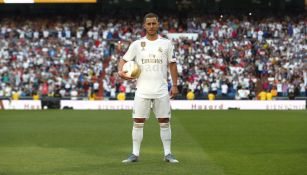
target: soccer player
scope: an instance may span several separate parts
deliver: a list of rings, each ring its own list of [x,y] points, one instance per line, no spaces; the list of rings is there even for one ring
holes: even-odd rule
[[[145,120],[149,118],[151,106],[160,125],[160,134],[164,150],[164,161],[172,163],[178,163],[179,161],[175,159],[171,152],[171,134],[170,119],[171,115],[170,102],[170,98],[174,98],[178,94],[177,83],[177,71],[176,60],[173,53],[173,46],[170,40],[163,38],[158,35],[159,23],[157,14],[149,13],[145,15],[143,22],[143,26],[146,31],[146,36],[131,43],[128,50],[118,64],[118,75],[125,80],[131,80],[134,78],[128,77],[122,69],[124,64],[128,61],[135,60],[142,70],[137,80],[137,88],[134,99],[133,118],[134,123],[132,131],[133,149],[132,154],[126,159],[122,161],[124,163],[137,162],[140,154],[140,148],[143,136],[143,129]],[[168,91],[167,76],[168,68],[169,68],[172,81],[172,87],[169,95]]]

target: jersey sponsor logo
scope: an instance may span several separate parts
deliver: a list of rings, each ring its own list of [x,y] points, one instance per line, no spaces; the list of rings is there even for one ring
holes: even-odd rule
[[[149,58],[151,59],[155,59],[156,57],[156,55],[154,54],[149,54]]]
[[[142,64],[153,63],[162,64],[163,63],[162,59],[142,59],[141,62],[142,60]]]
[[[158,59],[155,57],[158,57],[154,54],[149,54],[149,58],[147,59],[141,59],[142,63],[142,64],[153,63],[162,64],[163,62],[163,60],[162,59]]]

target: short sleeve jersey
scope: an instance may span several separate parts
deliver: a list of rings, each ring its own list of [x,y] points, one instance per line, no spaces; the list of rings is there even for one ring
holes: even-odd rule
[[[159,36],[156,40],[152,41],[144,37],[131,43],[128,50],[125,54],[123,58],[126,61],[135,61],[139,64],[141,69],[141,73],[137,81],[137,85],[136,96],[143,98],[149,98],[151,99],[164,97],[164,96],[168,95],[168,89],[167,78],[168,64],[172,62],[176,62],[176,60],[173,53],[174,47],[171,41],[167,39],[163,38]]]

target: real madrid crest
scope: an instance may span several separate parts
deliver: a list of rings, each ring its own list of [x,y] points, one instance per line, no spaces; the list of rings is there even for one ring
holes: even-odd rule
[[[145,50],[146,42],[144,41],[141,42],[142,51],[144,51]]]
[[[163,51],[164,50],[160,47],[159,46],[158,51],[162,53]]]

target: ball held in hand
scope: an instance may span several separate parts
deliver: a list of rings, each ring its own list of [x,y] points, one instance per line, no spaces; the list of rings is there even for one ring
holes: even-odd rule
[[[123,66],[123,71],[125,71],[127,75],[133,78],[138,78],[141,72],[140,66],[134,61],[130,61],[126,62]]]

